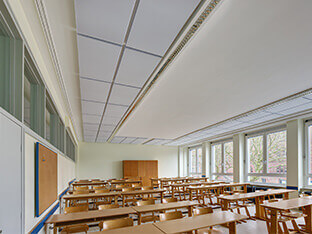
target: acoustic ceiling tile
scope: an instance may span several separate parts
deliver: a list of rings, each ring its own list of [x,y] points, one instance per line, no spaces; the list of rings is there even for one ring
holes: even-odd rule
[[[294,114],[298,112],[309,110],[311,110],[312,106],[312,102],[310,101],[311,102],[302,105],[296,106],[292,108],[290,108],[280,112],[281,114],[286,115]]]
[[[116,46],[91,39],[83,37],[78,35],[77,39],[78,43],[78,50],[79,64],[80,76],[99,80],[111,82],[113,77],[114,72],[121,49],[121,47]]]
[[[127,137],[120,143],[125,144],[132,144],[130,143],[134,142],[134,140],[138,139],[135,137]]]
[[[130,35],[128,42],[130,46],[157,54],[163,55],[183,26],[200,1],[201,0],[156,0],[145,0],[140,2],[134,23]]]
[[[137,138],[132,142],[130,143],[132,144],[141,144],[148,140],[148,138]]]
[[[128,108],[127,106],[123,106],[115,105],[108,104],[107,107],[105,114],[105,116],[114,117],[116,117],[120,119],[124,114]]]
[[[149,77],[159,62],[161,58],[150,55],[132,50],[126,48],[125,53],[120,66],[116,80],[117,83],[125,84],[138,87],[142,87]]]
[[[82,113],[85,114],[101,115],[103,113],[104,105],[103,103],[99,103],[93,102],[82,101]]]
[[[80,79],[81,94],[81,98],[87,100],[102,102],[106,102],[108,93],[110,86],[110,84],[105,83],[101,82],[93,81],[82,79]]]
[[[298,98],[283,102],[280,104],[275,105],[272,107],[267,109],[267,111],[274,113],[281,113],[286,110],[297,106],[311,102],[310,100],[303,98]]]
[[[84,122],[93,123],[100,123],[101,116],[91,115],[83,115],[82,118],[83,116],[83,120]]]
[[[135,0],[129,0],[126,1],[122,0],[91,0],[87,1],[83,0],[75,0],[76,13],[77,31],[80,33],[86,34],[122,44],[131,15]]]
[[[123,86],[119,85],[114,85],[112,91],[109,102],[111,103],[118,104],[126,105],[130,105],[139,92],[139,89],[128,87]]]

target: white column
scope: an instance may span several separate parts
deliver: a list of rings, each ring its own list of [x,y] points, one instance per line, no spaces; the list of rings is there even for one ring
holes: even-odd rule
[[[287,187],[291,189],[298,189],[298,190],[302,187],[303,183],[303,164],[304,142],[304,124],[302,119],[298,119],[287,122]]]
[[[233,136],[233,181],[236,182],[243,182],[244,180],[244,168],[245,148],[245,135],[243,134],[237,134]]]

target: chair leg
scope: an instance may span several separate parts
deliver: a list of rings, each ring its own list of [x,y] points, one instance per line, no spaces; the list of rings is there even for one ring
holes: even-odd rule
[[[294,230],[297,230],[295,231],[300,232],[300,229],[296,221],[295,220],[291,220]]]
[[[282,222],[283,227],[284,231],[283,233],[285,233],[289,234],[289,232],[286,222]]]

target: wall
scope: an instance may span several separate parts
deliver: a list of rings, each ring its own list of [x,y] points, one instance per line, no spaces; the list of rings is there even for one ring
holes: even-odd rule
[[[27,233],[48,213],[50,209],[45,212],[39,217],[35,217],[35,144],[37,141],[36,139],[28,134],[25,134],[25,179],[24,184],[25,182],[25,233]],[[58,195],[68,187],[68,182],[75,178],[75,163],[70,159],[66,157],[61,154],[58,154]],[[43,229],[40,231],[43,232]]]
[[[97,143],[79,143],[78,167],[78,178],[101,178],[105,179],[114,177],[119,178],[123,177],[122,164],[122,160],[158,160],[158,173],[160,177],[167,176],[178,176],[178,147],[160,146],[141,145],[121,144]]]

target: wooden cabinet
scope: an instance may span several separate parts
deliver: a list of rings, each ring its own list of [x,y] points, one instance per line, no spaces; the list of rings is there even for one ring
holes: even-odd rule
[[[142,178],[143,186],[149,186],[151,185],[150,178],[157,178],[158,176],[158,161],[156,160],[124,160],[123,163],[123,177],[132,178],[136,178],[140,177]]]

